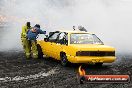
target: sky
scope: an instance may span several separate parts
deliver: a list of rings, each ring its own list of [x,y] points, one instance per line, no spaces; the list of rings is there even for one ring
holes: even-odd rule
[[[72,26],[75,25],[77,29],[77,25],[81,25],[85,27],[88,31],[96,34],[104,43],[104,44],[109,45],[115,47],[118,52],[132,52],[132,48],[131,50],[132,44],[132,0],[0,0],[0,15],[8,17],[5,19],[8,21],[8,25],[10,25],[10,27],[4,29],[4,33],[0,31],[2,35],[0,43],[1,44],[0,49],[0,51],[17,49],[15,50],[22,50],[22,47],[20,37],[21,29],[24,24],[28,21],[30,21],[33,27],[36,23],[40,24],[42,29],[47,31],[48,32],[56,30],[72,30]]]

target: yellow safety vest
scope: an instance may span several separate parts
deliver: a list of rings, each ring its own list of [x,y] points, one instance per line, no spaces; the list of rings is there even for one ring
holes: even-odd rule
[[[30,27],[29,29],[27,26],[23,26],[22,29],[21,38],[26,38],[27,34],[27,31],[32,28]]]

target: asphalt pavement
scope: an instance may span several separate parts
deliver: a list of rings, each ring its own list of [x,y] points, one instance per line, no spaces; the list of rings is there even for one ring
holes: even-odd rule
[[[0,88],[132,88],[132,83],[131,81],[127,83],[87,83],[81,84],[79,83],[77,78],[78,68],[81,65],[79,64],[72,64],[67,67],[65,67],[61,66],[60,62],[52,59],[53,58],[35,59],[31,59],[27,60],[24,55],[23,51],[1,51],[0,54]],[[119,53],[119,54],[115,55],[117,56],[117,60],[113,63],[109,64],[105,64],[101,67],[98,67],[94,65],[83,65],[83,67],[86,71],[86,74],[93,75],[99,74],[102,75],[117,75],[115,74],[124,75],[129,75],[131,79],[132,70],[132,66],[131,61],[132,63],[132,55],[130,54]]]

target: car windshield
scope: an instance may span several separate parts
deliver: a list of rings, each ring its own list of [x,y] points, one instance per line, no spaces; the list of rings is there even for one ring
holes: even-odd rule
[[[103,43],[95,34],[83,33],[73,33],[72,35],[71,33],[70,40],[70,44],[103,44]]]

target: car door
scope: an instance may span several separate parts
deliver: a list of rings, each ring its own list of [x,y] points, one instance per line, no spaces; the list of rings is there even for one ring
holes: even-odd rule
[[[54,58],[54,52],[53,54],[54,49],[55,48],[53,48],[56,42],[57,38],[57,36],[61,33],[57,32],[54,32],[53,34],[49,36],[48,41],[48,45],[47,43],[48,47],[46,46],[44,47],[47,47],[47,51],[46,51],[48,55],[49,56]]]
[[[63,32],[62,32],[58,35],[56,43],[54,43],[53,50],[54,50],[53,53],[54,57],[59,60],[60,58],[60,52],[63,51],[64,47],[66,47],[68,43],[67,37],[67,33]]]
[[[49,46],[50,48],[50,42],[46,41],[41,41],[40,43],[42,50],[44,54],[44,55],[49,56],[50,55],[50,51]]]

